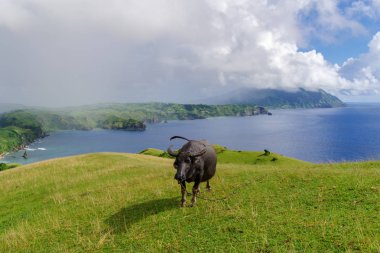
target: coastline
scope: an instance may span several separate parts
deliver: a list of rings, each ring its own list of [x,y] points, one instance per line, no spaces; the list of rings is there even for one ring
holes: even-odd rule
[[[148,119],[141,121],[142,125],[137,126],[115,127],[114,126],[108,127],[100,127],[100,129],[107,130],[117,130],[135,132],[142,132],[146,130],[148,124],[155,124],[164,122],[168,122],[170,117],[165,117],[161,118],[158,118],[152,121]],[[21,133],[20,136],[23,143],[20,145],[9,150],[5,150],[5,152],[0,154],[0,159],[3,159],[5,155],[9,152],[19,151],[23,149],[27,146],[33,143],[39,139],[41,139],[49,135],[42,130],[44,126],[40,126],[40,131],[30,138],[30,136],[26,136]],[[240,117],[263,115],[271,115],[267,109],[263,107],[259,106],[250,109],[250,110],[241,111],[234,115],[226,115],[221,117]],[[184,120],[188,120],[203,119],[220,117],[220,116],[198,117],[193,115],[188,115],[186,118],[177,119],[181,121]],[[62,129],[57,128],[56,130],[52,130],[52,132],[64,130],[93,130],[97,129],[96,127],[94,128],[90,128],[82,129],[78,128]],[[14,125],[9,126],[12,127],[18,127],[20,126]],[[31,130],[30,128],[25,130]]]
[[[259,122],[264,122],[264,124],[267,124],[273,120],[277,122],[276,119],[277,118],[283,119],[281,117],[277,117],[272,120],[268,118],[268,120],[266,115],[265,113],[262,115],[266,116],[261,120],[256,120],[252,124],[252,129],[247,132],[251,135],[245,135],[250,137],[245,139],[241,142],[244,143],[248,143],[247,145],[252,143],[252,145],[256,145],[256,146],[252,147],[235,147],[235,149],[240,150],[258,150],[263,147],[268,149],[267,145],[268,146],[271,145],[275,146],[275,144],[272,144],[273,142],[269,134],[268,133],[268,137],[267,141],[265,138],[260,137],[264,128],[264,130],[269,127],[267,125],[263,128],[259,128],[258,130],[255,130],[254,126],[259,124]],[[291,108],[287,109],[274,109],[273,111],[273,115],[276,115],[281,113],[277,111],[288,111],[290,112],[285,114],[286,118],[291,116],[296,121],[292,120],[292,122],[304,121],[302,120],[307,119],[308,119],[309,116],[314,114],[313,112],[314,110],[318,113],[315,114],[324,114],[323,111],[326,111],[328,115],[331,115],[334,111],[328,112],[331,110],[326,110],[327,109],[336,109],[334,108],[311,108],[307,109],[303,108],[299,108],[293,109],[294,108]],[[235,126],[237,125],[240,129],[241,127],[248,128],[243,126],[243,125],[250,122],[250,121],[245,120],[241,121],[236,118],[249,118],[256,115],[245,116],[239,115],[235,115],[233,116],[226,116],[208,117],[204,119],[206,119],[212,120],[210,119],[227,118],[231,118],[233,119],[227,121],[231,121],[230,124],[231,126]],[[12,161],[14,153],[12,152],[17,152],[18,150],[22,150],[26,146],[19,145],[19,146],[15,148],[12,150],[7,150],[7,154],[3,151],[0,155],[0,159],[4,159],[4,157],[5,157],[7,161]],[[303,157],[302,158],[303,150],[304,149],[298,149],[295,156],[293,153],[292,155],[285,153],[291,157],[295,157],[309,161],[309,160]],[[190,119],[180,119],[178,120],[174,120],[179,122],[184,121],[189,121],[179,125],[182,127],[187,124],[191,124],[193,125],[192,121],[194,120]],[[279,147],[275,147],[271,148],[271,146],[270,146],[268,150],[273,149],[273,152],[277,151],[277,152],[286,154],[284,153],[286,152],[282,150],[278,151]],[[193,132],[187,128],[186,129],[186,134],[192,135],[195,136],[198,134],[195,130],[193,134]],[[210,123],[215,127],[219,127],[216,125],[223,124],[224,124],[222,120],[220,124],[219,121],[214,121]],[[120,130],[111,129],[95,128],[96,129],[91,129],[91,131],[97,130],[101,130],[120,131]],[[30,156],[29,158],[40,155],[40,153],[39,152],[33,153],[29,153],[31,152],[27,151]],[[16,154],[18,160],[19,159],[23,161],[24,161],[21,156],[22,155],[21,151],[18,151],[20,152]],[[32,141],[33,142],[24,143],[24,145],[28,145],[33,143],[38,142],[38,138],[37,138]],[[150,123],[148,127],[149,128],[153,128],[153,125],[157,125],[157,123],[161,123],[163,122],[159,122],[155,123]],[[195,123],[195,125],[199,126],[203,126],[207,123]],[[217,142],[216,140],[215,143],[219,142],[223,137],[218,136]],[[68,131],[73,131],[71,130],[57,130],[53,132]],[[170,127],[169,125],[167,133],[168,132],[172,131],[171,126]],[[240,121],[237,121],[241,123],[236,123],[234,118],[235,118]],[[167,127],[163,126],[159,126],[158,127],[163,129]],[[150,147],[152,145],[148,143],[146,147]],[[116,144],[109,144],[110,147],[112,147]],[[48,148],[49,152],[53,152],[52,149]],[[293,129],[287,129],[290,133]],[[232,143],[230,148],[234,148],[233,144]],[[349,161],[350,158],[344,158],[344,159]],[[301,116],[292,116],[292,115],[296,114]],[[300,110],[304,110],[306,112],[300,112]],[[125,144],[126,148],[130,144]],[[11,155],[7,156],[8,151]],[[285,125],[281,127],[287,127],[286,123]],[[101,133],[103,134],[97,134],[101,136],[105,134]],[[41,147],[41,145],[45,145],[46,144],[42,144],[37,147]],[[250,138],[255,140],[249,141]],[[139,152],[137,151],[128,151],[131,152]],[[111,136],[115,136],[114,132]],[[335,160],[335,159],[332,161],[341,161],[339,160]],[[169,119],[169,122],[174,121]],[[321,162],[318,159],[317,163]],[[162,144],[165,141],[161,141]],[[235,145],[237,142],[239,141],[235,141]],[[167,135],[170,136],[169,132]],[[227,145],[225,146],[230,146],[230,145],[225,144]],[[143,136],[139,134],[138,136]],[[34,145],[30,147],[35,147]],[[348,106],[344,107],[343,108],[348,108],[346,107]],[[342,107],[339,107],[340,110]],[[251,136],[255,136],[256,137],[251,137]],[[200,120],[204,120],[203,118]],[[256,143],[260,143],[258,144],[254,144]],[[46,151],[44,155],[47,153]],[[363,158],[359,158],[357,159],[361,159]],[[235,127],[233,130],[236,129]],[[273,129],[276,130],[277,128]],[[72,129],[75,131],[77,130]],[[149,135],[149,133],[146,134]],[[258,145],[260,146],[256,147]],[[273,110],[268,110],[271,111]],[[320,118],[319,116],[318,119]],[[239,125],[241,124],[242,126]],[[213,132],[212,135],[214,134]],[[282,147],[281,145],[280,148]],[[28,159],[31,160],[33,159]]]
[[[4,157],[5,159],[5,156],[9,154],[9,152],[3,152],[5,153],[0,153],[0,159],[1,161]],[[0,163],[1,163],[1,162],[0,161]]]
[[[376,124],[368,124],[378,121],[380,103],[376,108],[372,107],[350,106],[338,109],[296,110],[291,109],[287,110],[273,111],[273,117],[216,117],[199,120],[180,120],[168,121],[169,125],[163,124],[149,124],[146,132],[141,134],[128,133],[124,134],[124,131],[98,129],[94,131],[65,131],[61,134],[54,135],[50,140],[43,141],[43,144],[31,144],[30,148],[44,147],[48,151],[42,152],[28,152],[28,160],[22,159],[20,150],[16,155],[16,159],[22,164],[64,155],[73,155],[85,152],[102,152],[106,150],[112,152],[138,152],[147,147],[166,149],[170,144],[168,137],[175,133],[185,134],[187,138],[206,138],[212,143],[217,143],[235,150],[261,150],[265,149],[291,157],[315,163],[339,162],[380,160],[380,139],[373,136],[380,136],[380,127]],[[368,140],[374,140],[373,145],[366,152],[362,151]],[[6,157],[6,161],[13,161],[12,153]],[[358,114],[363,116],[360,121],[355,120]],[[355,145],[349,145],[352,139],[357,140]],[[344,127],[348,131],[337,131]],[[342,152],[336,153],[337,147]],[[346,125],[345,122],[353,122]],[[351,138],[347,138],[349,132]]]
[[[14,149],[7,152],[0,153],[0,160],[4,159],[5,156],[9,154],[11,153],[9,152],[15,152],[25,149],[28,145],[33,143],[37,140],[39,139],[36,139],[31,142],[26,144],[22,144],[19,146],[15,148]]]

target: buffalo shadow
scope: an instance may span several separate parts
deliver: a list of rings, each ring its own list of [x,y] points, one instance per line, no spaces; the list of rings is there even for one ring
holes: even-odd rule
[[[114,233],[123,233],[127,231],[132,225],[149,216],[153,215],[170,210],[175,208],[179,208],[179,204],[178,197],[172,197],[174,198],[169,198],[152,200],[122,208],[121,210],[114,214],[109,217],[106,221],[107,224],[112,227]]]

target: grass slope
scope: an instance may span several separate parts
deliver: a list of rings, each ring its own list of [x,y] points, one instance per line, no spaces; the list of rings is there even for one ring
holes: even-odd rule
[[[211,181],[213,189],[211,193],[206,192],[202,184],[202,196],[210,198],[228,197],[222,201],[208,201],[199,199],[196,207],[179,208],[180,192],[179,186],[173,179],[172,159],[136,154],[98,153],[58,159],[27,165],[0,173],[0,252],[123,252],[127,251],[146,252],[223,252],[227,251],[270,252],[300,251],[313,252],[340,252],[345,251],[376,252],[380,250],[379,190],[380,162],[374,162],[316,165],[306,163],[272,154],[259,163],[255,160],[263,157],[259,154],[224,151],[219,154],[220,160],[216,175]],[[279,159],[271,161],[274,156]]]

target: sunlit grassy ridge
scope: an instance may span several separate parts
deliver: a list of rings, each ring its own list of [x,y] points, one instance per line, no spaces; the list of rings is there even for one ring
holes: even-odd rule
[[[218,156],[218,163],[241,164],[261,165],[280,166],[287,166],[285,167],[294,166],[298,166],[312,165],[310,163],[292,158],[269,152],[268,154],[263,151],[258,152],[252,151],[241,151],[231,150],[225,147],[218,145],[213,145],[214,148]],[[149,148],[140,152],[140,154],[167,158],[171,158],[169,154],[165,151],[159,149]]]
[[[179,208],[180,192],[178,184],[173,180],[174,171],[171,159],[138,154],[98,153],[58,159],[27,165],[0,173],[0,252],[103,252],[127,251],[148,252],[167,251],[171,252],[184,251],[214,252],[227,251],[281,252],[288,251],[336,252],[341,251],[376,252],[380,250],[379,192],[380,178],[380,162],[373,162],[315,165],[273,154],[261,156],[263,152],[252,153],[248,152],[225,151],[220,153],[217,174],[211,181],[213,189],[211,193],[206,192],[202,184],[202,196],[209,198],[228,197],[222,201],[199,200],[196,207]]]

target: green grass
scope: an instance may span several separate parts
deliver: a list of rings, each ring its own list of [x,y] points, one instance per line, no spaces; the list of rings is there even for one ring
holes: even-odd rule
[[[250,151],[239,151],[231,150],[225,147],[218,145],[213,145],[215,150],[218,155],[218,163],[237,164],[265,165],[281,167],[285,166],[286,167],[293,166],[298,167],[312,164],[310,163],[292,158],[287,157],[271,152],[267,155],[264,151],[260,152]],[[165,151],[159,149],[149,148],[139,152],[141,154],[160,157],[171,158],[171,156]]]
[[[205,192],[203,183],[201,196],[209,198],[228,197],[222,201],[208,201],[199,199],[195,207],[179,208],[180,189],[174,178],[173,159],[137,154],[99,153],[58,159],[27,165],[0,173],[0,252],[215,252],[380,252],[379,192],[380,188],[380,162],[370,162],[315,165],[273,154],[265,157],[260,156],[263,152],[241,152],[225,150],[220,152],[216,176],[211,180],[212,192]]]
[[[147,149],[146,149],[140,152],[140,154],[142,154],[152,156],[167,158],[172,158],[168,153],[162,150],[153,148],[149,148]]]

